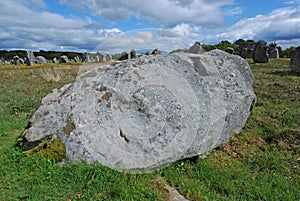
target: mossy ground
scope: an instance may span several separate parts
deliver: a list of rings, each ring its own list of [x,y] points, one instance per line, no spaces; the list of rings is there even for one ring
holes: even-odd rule
[[[289,61],[283,60],[272,60],[267,64],[253,64],[250,60],[252,70],[255,76],[254,90],[257,95],[257,102],[247,123],[244,130],[222,146],[212,151],[206,158],[195,161],[181,161],[152,174],[142,175],[131,175],[114,171],[97,164],[89,165],[82,163],[65,166],[61,166],[56,160],[35,155],[34,157],[29,157],[20,150],[14,147],[18,137],[24,130],[32,113],[36,110],[42,97],[49,93],[54,88],[58,88],[65,84],[73,81],[78,71],[78,66],[60,66],[55,70],[60,72],[60,80],[48,81],[43,77],[41,69],[48,66],[38,66],[34,68],[7,66],[0,66],[0,200],[6,201],[15,200],[153,200],[167,200],[168,196],[161,186],[167,184],[175,188],[189,200],[293,200],[300,200],[300,75],[291,73],[289,67]],[[53,65],[47,68],[55,68]]]

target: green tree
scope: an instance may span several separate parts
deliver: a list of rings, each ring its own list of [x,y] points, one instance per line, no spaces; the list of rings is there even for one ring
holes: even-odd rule
[[[236,45],[235,44],[231,44],[229,41],[225,40],[226,41],[221,41],[221,42],[215,45],[218,49],[223,50],[224,50],[229,47],[234,48],[232,49],[237,50],[238,49]]]
[[[292,51],[296,49],[296,47],[292,46],[288,48],[287,48],[284,50],[282,52],[280,56],[281,57],[286,58],[290,58],[290,55]]]

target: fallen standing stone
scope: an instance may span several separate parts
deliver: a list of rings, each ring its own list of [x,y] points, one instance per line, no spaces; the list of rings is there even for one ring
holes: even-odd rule
[[[79,76],[74,83],[66,85],[59,90],[55,90],[43,99],[40,106],[30,120],[30,125],[24,134],[25,143],[28,149],[49,138],[55,139],[59,137],[66,148],[66,158],[71,162],[84,160],[90,163],[96,162],[120,171],[140,172],[151,171],[164,167],[173,162],[189,157],[201,155],[227,141],[232,133],[240,132],[244,126],[246,121],[255,102],[255,95],[252,88],[254,79],[248,63],[239,56],[229,54],[220,50],[214,50],[203,54],[197,54],[181,52],[167,55],[150,55],[93,69]]]

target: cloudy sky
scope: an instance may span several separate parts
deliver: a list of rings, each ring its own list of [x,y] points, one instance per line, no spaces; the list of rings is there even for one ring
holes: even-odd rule
[[[59,50],[78,51],[82,52],[103,51],[112,53],[126,50],[148,48],[159,48],[167,51],[179,48],[185,48],[195,41],[205,44],[215,44],[223,40],[233,42],[240,38],[244,39],[263,40],[276,43],[284,48],[300,45],[300,0],[167,0],[25,0],[0,0],[0,49]]]

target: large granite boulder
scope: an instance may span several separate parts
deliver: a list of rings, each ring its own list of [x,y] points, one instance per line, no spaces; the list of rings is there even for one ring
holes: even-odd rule
[[[228,46],[225,50],[225,52],[229,53],[230,54],[234,54],[234,52],[235,52],[233,48],[229,47]]]
[[[161,51],[157,48],[155,48],[152,52],[152,53],[150,54],[155,55],[161,54]]]
[[[156,170],[178,160],[203,154],[228,140],[231,134],[241,132],[253,106],[256,98],[252,88],[254,78],[247,61],[238,56],[229,54],[220,50],[214,50],[203,54],[196,54],[183,52],[166,55],[150,55],[93,69],[79,76],[74,83],[67,84],[58,90],[54,90],[42,100],[41,104],[30,120],[28,128],[24,134],[24,148],[29,149],[48,139],[60,139],[65,146],[66,158],[70,161],[79,161],[84,160],[90,163],[97,162],[116,170],[139,172]]]
[[[67,56],[66,55],[62,55],[61,57],[60,55],[59,62],[60,63],[69,63],[70,62]]]
[[[193,45],[193,46],[190,47],[188,51],[187,49],[187,52],[196,54],[200,54],[205,53],[204,47],[203,49],[201,45],[199,42],[195,42]]]
[[[19,57],[20,56],[16,55],[13,57],[12,64],[17,65],[23,65],[24,63],[24,59],[23,58],[19,58]]]
[[[36,63],[39,64],[43,64],[47,63],[47,59],[44,58],[46,57],[41,56],[37,56],[36,59]]]
[[[18,65],[23,65],[25,62],[23,58],[19,58],[18,61]]]
[[[269,56],[268,51],[266,45],[267,44],[263,41],[258,41],[256,44],[254,49],[252,58],[255,63],[268,63],[269,61]]]
[[[290,61],[291,71],[296,73],[300,73],[300,46],[298,47],[293,51],[292,51],[290,56],[291,60]]]
[[[120,56],[117,60],[120,61],[128,60],[130,58],[130,54],[129,54],[126,52],[122,52]]]
[[[20,59],[18,55],[15,55],[13,58],[13,64],[16,65],[21,65],[19,61],[19,59]]]

